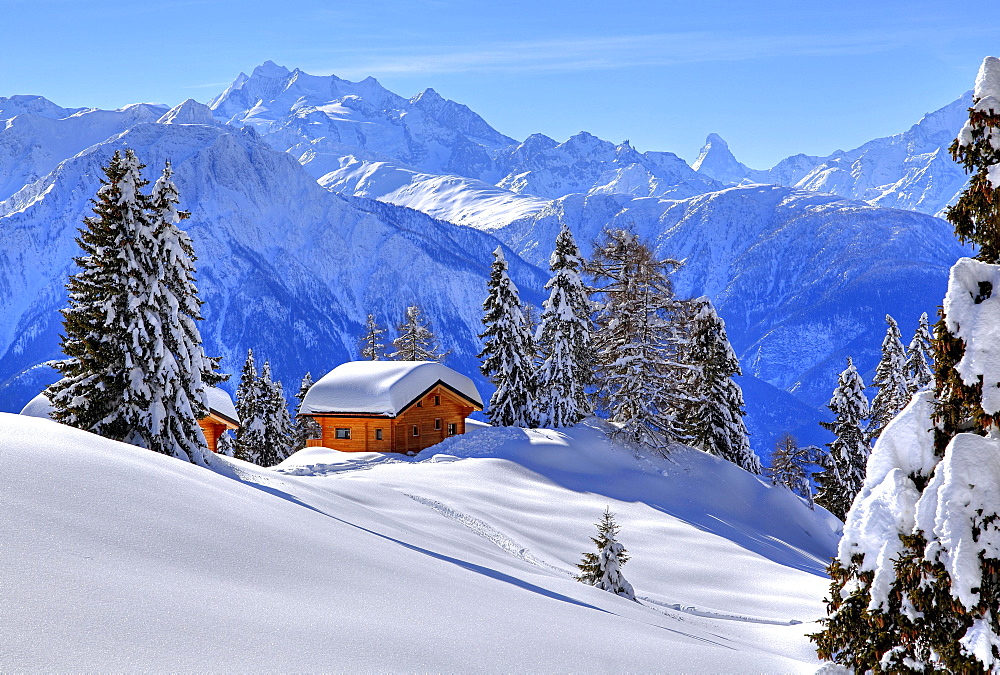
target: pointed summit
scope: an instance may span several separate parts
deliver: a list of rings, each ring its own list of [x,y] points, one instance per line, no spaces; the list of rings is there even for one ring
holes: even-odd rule
[[[750,170],[736,159],[730,150],[726,141],[716,133],[710,133],[700,152],[699,156],[691,166],[696,171],[726,184],[738,184],[748,175]]]
[[[212,115],[211,110],[207,105],[198,102],[193,99],[189,99],[176,106],[163,115],[157,122],[161,124],[199,124],[214,125],[216,122]]]
[[[285,67],[277,64],[270,60],[266,60],[262,65],[256,67],[252,73],[252,77],[265,77],[274,79],[287,77],[291,72]]]

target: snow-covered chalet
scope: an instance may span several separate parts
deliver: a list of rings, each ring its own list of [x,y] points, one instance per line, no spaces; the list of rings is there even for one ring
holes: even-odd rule
[[[340,365],[311,386],[302,403],[299,415],[313,418],[321,427],[321,438],[307,441],[309,446],[320,446],[348,452],[417,452],[440,442],[448,437],[465,433],[465,419],[471,412],[483,409],[481,396],[471,379],[439,363],[419,361],[356,361]]]
[[[217,443],[222,434],[229,430],[236,430],[239,426],[239,418],[233,402],[228,393],[218,388],[211,387],[206,390],[209,408],[209,412],[207,416],[199,420],[199,425],[202,429],[209,449],[214,452],[217,450]],[[44,393],[39,393],[21,409],[20,415],[51,419],[52,406]]]

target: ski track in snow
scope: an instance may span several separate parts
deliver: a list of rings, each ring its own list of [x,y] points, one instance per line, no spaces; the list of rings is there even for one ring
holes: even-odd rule
[[[314,464],[290,468],[275,468],[274,472],[286,475],[318,477],[361,470],[367,470],[379,465],[385,464],[402,463],[404,460],[383,456],[372,458],[361,458],[338,463]]]
[[[537,558],[528,549],[490,525],[483,521],[456,510],[438,501],[403,492],[405,496],[417,502],[434,510],[445,517],[460,523],[479,536],[489,541],[507,553],[530,564],[555,571],[561,574],[573,576],[571,571],[551,564]]]
[[[648,606],[669,616],[668,612],[663,612],[658,608],[664,608],[700,617],[729,620],[750,623],[789,626],[801,624],[803,622],[795,619],[786,620],[735,614],[716,610],[704,609],[693,606],[686,606],[679,603],[672,603],[655,600],[646,596],[638,596],[638,599]]]

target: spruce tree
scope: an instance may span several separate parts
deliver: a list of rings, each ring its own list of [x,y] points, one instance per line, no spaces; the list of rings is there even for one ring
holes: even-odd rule
[[[631,600],[635,600],[634,592],[630,583],[621,575],[621,568],[629,559],[626,548],[616,539],[620,528],[616,523],[610,510],[606,509],[601,520],[596,525],[598,532],[597,537],[591,537],[591,541],[596,545],[598,553],[584,553],[583,558],[577,566],[581,573],[575,577],[579,581],[599,588]]]
[[[450,352],[442,350],[438,340],[430,328],[430,320],[424,318],[422,310],[416,305],[410,305],[406,311],[406,317],[403,323],[397,326],[398,337],[391,342],[396,351],[388,355],[389,359],[404,361],[431,361],[442,362]]]
[[[856,538],[867,537],[866,525],[875,524],[883,540],[887,522],[897,534],[898,541],[887,541],[878,552],[845,540],[850,556],[835,559],[828,570],[832,579],[823,630],[813,636],[819,656],[861,672],[997,672],[1000,667],[1000,567],[996,468],[1000,451],[996,441],[1000,415],[994,398],[996,371],[987,383],[983,374],[1000,355],[990,334],[977,343],[977,327],[991,327],[982,305],[995,303],[993,282],[1000,269],[1000,154],[1000,60],[988,56],[979,72],[968,121],[950,151],[974,175],[958,202],[946,212],[960,240],[976,245],[976,260],[962,259],[953,267],[946,304],[933,335],[934,392],[918,392],[899,433],[893,425],[874,448],[881,462],[896,467],[883,478],[877,473],[868,495],[846,521]],[[973,365],[963,358],[972,350],[977,364]],[[944,490],[953,481],[951,496]]]
[[[818,449],[814,446],[799,447],[794,437],[789,434],[785,433],[776,442],[770,465],[764,472],[773,485],[785,487],[803,499],[812,509],[813,503],[813,495],[811,483],[812,467],[817,463],[819,455]]]
[[[56,421],[117,440],[123,440],[134,431],[134,421],[140,416],[142,403],[130,392],[126,374],[129,369],[129,337],[119,319],[128,315],[130,305],[142,304],[143,300],[134,296],[131,281],[145,262],[131,255],[131,243],[139,228],[148,228],[146,209],[149,201],[139,190],[148,183],[141,179],[139,163],[131,151],[115,152],[108,165],[102,168],[105,176],[93,202],[95,215],[85,219],[77,241],[84,254],[74,259],[80,269],[68,281],[69,305],[62,310],[64,331],[60,344],[66,358],[53,364],[63,378],[47,388],[46,395],[54,408],[50,416]]]
[[[372,314],[367,315],[363,336],[359,340],[360,355],[362,360],[368,360],[375,361],[385,359],[385,345],[381,336],[386,332],[386,329],[378,323]]]
[[[517,287],[510,279],[507,272],[508,268],[501,247],[493,251],[494,259],[487,287],[487,297],[483,304],[485,331],[479,335],[484,347],[477,357],[481,360],[480,371],[489,378],[496,388],[486,411],[492,425],[532,427],[538,422],[535,395],[537,388],[535,354],[535,345],[524,315]]]
[[[750,447],[748,434],[743,418],[745,414],[742,391],[732,378],[742,374],[738,360],[728,340],[724,323],[706,296],[693,301],[685,363],[692,368],[688,380],[693,399],[682,408],[681,425],[688,443],[697,448],[725,459],[754,474],[761,474],[760,460]]]
[[[307,372],[301,382],[299,391],[294,395],[297,400],[294,416],[292,452],[306,448],[308,440],[321,438],[321,428],[314,418],[300,415],[302,404],[306,395],[313,384],[311,373]]]
[[[878,389],[870,407],[870,420],[868,428],[869,440],[877,439],[885,427],[906,405],[910,400],[909,381],[906,368],[906,358],[897,323],[891,316],[886,315],[887,331],[882,344],[882,355],[871,386]]]
[[[822,426],[835,434],[836,439],[828,445],[829,451],[824,463],[824,469],[817,477],[820,489],[815,501],[842,520],[845,516],[864,480],[867,459],[870,451],[863,424],[870,411],[864,393],[865,385],[849,356],[846,369],[840,373],[837,386],[828,405],[835,417],[834,423],[820,422]]]
[[[247,358],[241,372],[241,379],[237,388],[235,405],[241,422],[236,435],[236,457],[242,460],[259,464],[265,457],[265,394],[262,390],[261,381],[255,365],[252,349],[248,349]]]
[[[568,227],[564,223],[556,239],[555,248],[550,258],[551,277],[545,287],[550,293],[544,304],[537,336],[538,347],[543,360],[538,375],[539,426],[553,428],[572,426],[592,412],[585,388],[595,382],[594,372],[596,359],[592,336],[591,303],[581,276],[583,263],[579,250]]]
[[[933,374],[930,367],[932,345],[927,313],[921,315],[918,326],[906,351],[906,370],[908,378],[908,390],[911,397],[916,392],[929,386],[933,381]]]
[[[56,365],[65,377],[47,390],[57,420],[204,466],[209,460],[206,441],[197,421],[208,413],[206,388],[227,378],[215,372],[219,361],[205,356],[198,326],[201,302],[194,284],[194,255],[190,238],[176,226],[183,214],[176,209],[179,199],[168,162],[149,196],[140,191],[148,182],[141,178],[142,166],[131,148],[114,156],[104,171],[106,177],[94,203],[96,217],[88,218],[78,240],[86,255],[76,260],[82,271],[70,278],[70,306],[64,311],[66,331],[62,344],[68,358]]]
[[[668,275],[681,264],[673,260],[656,258],[651,249],[634,234],[625,230],[609,230],[595,246],[593,257],[586,265],[586,271],[593,277],[602,301],[598,305],[595,340],[598,386],[597,401],[615,427],[613,435],[632,443],[665,452],[669,444],[681,435],[677,418],[681,405],[679,359],[671,320],[678,307]]]
[[[261,413],[263,420],[263,429],[261,449],[257,462],[261,466],[268,467],[276,465],[289,456],[292,451],[292,426],[281,383],[273,379],[269,362],[265,361],[259,379],[258,390],[261,396],[260,401]]]

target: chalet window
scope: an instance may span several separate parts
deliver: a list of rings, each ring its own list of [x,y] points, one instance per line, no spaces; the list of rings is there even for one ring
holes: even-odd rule
[[[457,429],[457,425],[454,423],[450,423],[449,422],[447,432],[448,430],[448,435],[451,436],[456,435]]]
[[[418,425],[413,425],[412,428],[412,434],[414,437],[419,436],[419,429]]]
[[[434,398],[434,405],[436,406],[440,406],[440,397],[439,395],[435,395]]]
[[[336,428],[335,435],[336,439],[351,439],[351,428]]]
[[[422,401],[418,401],[416,405],[418,408],[422,407]]]
[[[437,417],[434,421],[434,429],[439,431],[442,427],[441,426],[441,419]]]
[[[375,440],[383,440],[383,430],[381,429],[375,429]]]

